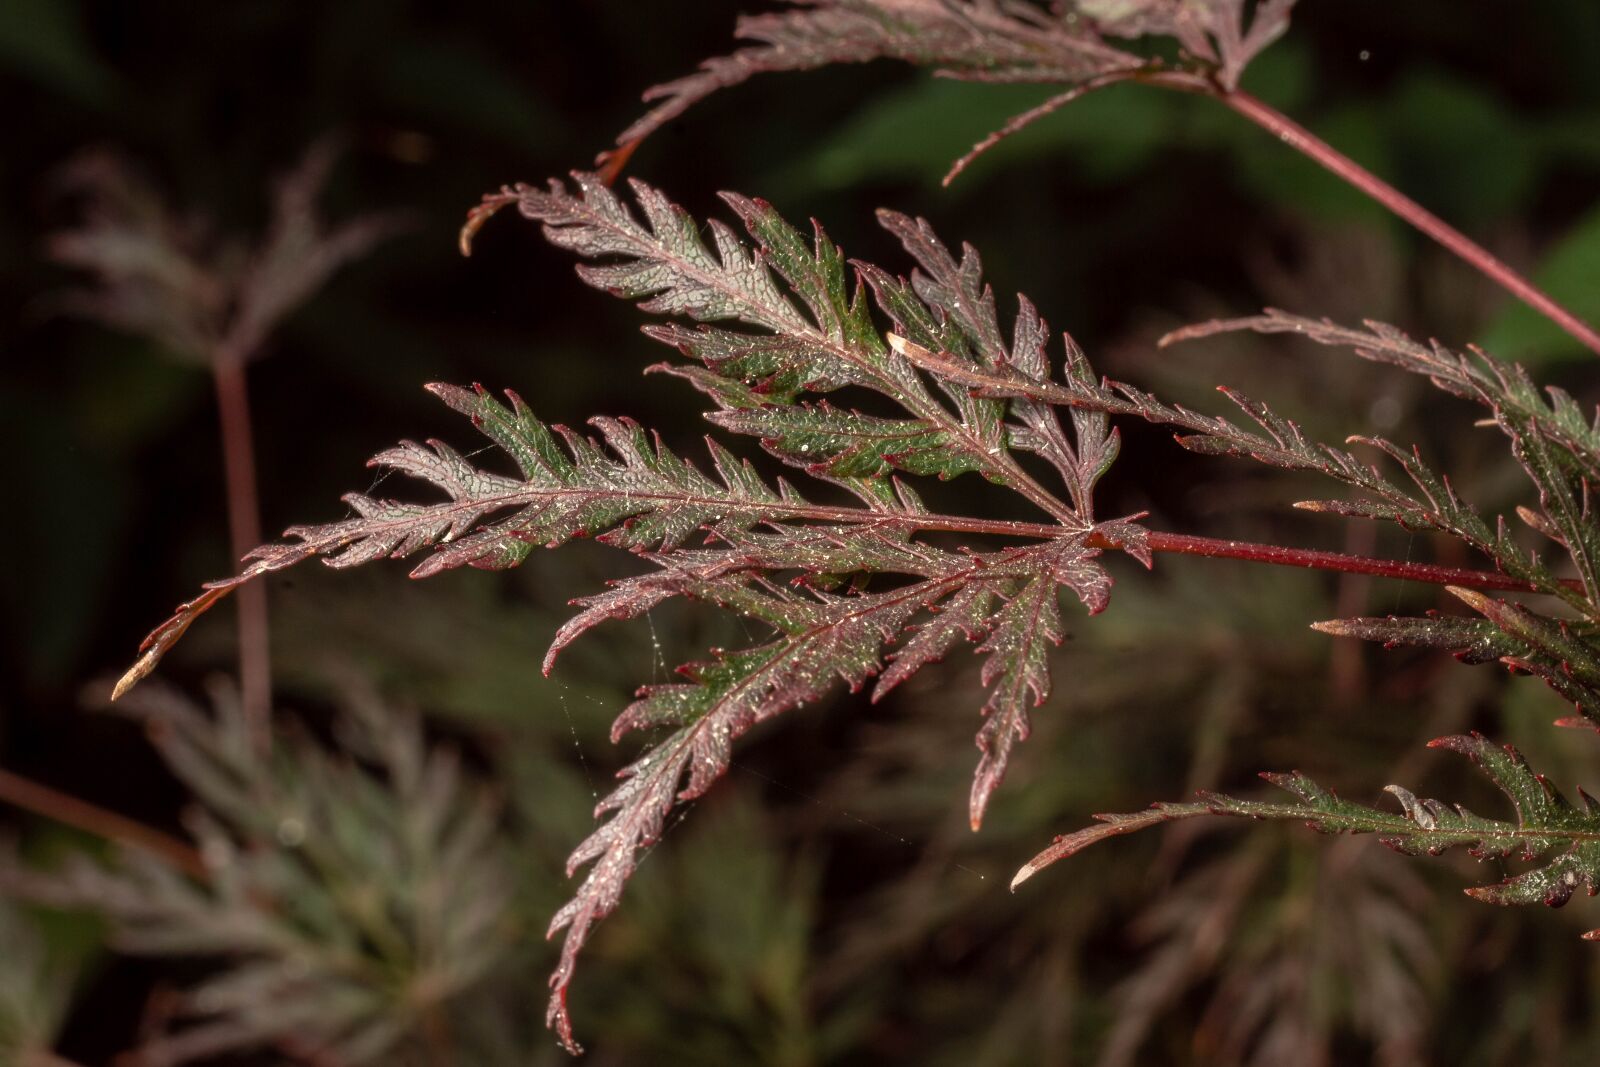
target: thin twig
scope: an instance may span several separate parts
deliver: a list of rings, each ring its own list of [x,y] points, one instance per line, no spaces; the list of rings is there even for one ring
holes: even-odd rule
[[[1501,573],[1349,555],[1341,553],[1154,531],[1148,531],[1142,547],[1150,551],[1203,556],[1376,576],[1477,589],[1537,593],[1542,589]],[[246,588],[264,575],[345,546],[349,541],[341,534],[323,542],[312,540],[259,559],[234,578],[209,583],[202,594],[179,608],[176,614],[145,638],[140,659],[116,682],[111,699],[116,701],[149,675],[194,620],[237,589]],[[842,508],[762,503],[771,512],[785,511],[788,518],[843,521],[864,530],[879,527],[906,530],[965,532],[1047,539],[1083,536],[1084,530],[1063,524],[980,519],[925,513],[907,516]],[[1092,532],[1084,542],[1092,548],[1121,549],[1124,545],[1099,532]],[[1577,580],[1561,579],[1562,586],[1582,590]]]
[[[1214,98],[1385,207],[1544,316],[1594,353],[1600,354],[1600,333],[1493,254],[1283,113],[1250,94],[1239,90],[1225,91],[1205,79],[1167,74],[1140,79],[1152,84],[1206,95]]]
[[[1007,138],[1067,105],[1097,90],[1134,79],[1136,71],[1117,70],[1084,81],[1011,118],[976,144],[953,164],[942,180],[942,185],[947,187],[978,158]]]
[[[1486,249],[1285,114],[1244,90],[1222,88],[1214,79],[1188,71],[1148,68],[1113,72],[1082,83],[1013,118],[956,162],[943,181],[947,185],[973,160],[1006,137],[1091,91],[1122,81],[1132,81],[1214,98],[1383,206],[1560,327],[1587,348],[1600,356],[1600,331],[1591,326]]]
[[[206,879],[208,874],[197,850],[181,840],[116,813],[4,770],[0,770],[0,800],[21,809],[116,843],[142,849],[159,856],[196,879]]]
[[[1537,592],[1531,584],[1501,573],[1431,564],[1360,556],[1338,552],[1297,548],[1150,530],[1147,544],[1151,551],[1230,559],[1343,573],[1359,574],[1444,585],[1452,585],[1498,591]],[[1116,547],[1100,535],[1093,535],[1088,543],[1097,547]],[[1562,579],[1562,584],[1574,588],[1582,588],[1575,579]]]
[[[230,539],[234,559],[240,560],[262,541],[245,359],[223,352],[211,363],[219,410]],[[253,584],[240,591],[238,620],[240,684],[244,714],[254,741],[262,751],[269,744],[271,697],[269,618],[265,586]]]

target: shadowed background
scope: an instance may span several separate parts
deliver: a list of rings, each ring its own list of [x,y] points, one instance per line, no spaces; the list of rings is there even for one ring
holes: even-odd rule
[[[1120,564],[1112,609],[1092,622],[1071,614],[1051,699],[976,838],[964,826],[981,687],[963,655],[876,708],[848,695],[752,733],[727,780],[674,824],[591,947],[574,989],[576,1019],[597,1063],[1416,1063],[1571,1063],[1600,1051],[1595,954],[1575,939],[1595,914],[1497,911],[1460,899],[1457,887],[1496,874],[1469,860],[1399,862],[1371,840],[1324,841],[1298,828],[1189,827],[1105,846],[1006,895],[1009,873],[1059,831],[1199,787],[1249,790],[1255,770],[1298,767],[1362,800],[1397,778],[1499,809],[1452,765],[1417,751],[1428,736],[1475,727],[1525,747],[1562,786],[1593,770],[1593,739],[1545,727],[1563,709],[1542,689],[1434,658],[1337,645],[1305,628],[1317,618],[1430,607],[1437,591],[1169,557],[1153,576]],[[59,313],[60,295],[82,280],[45,257],[46,238],[79,218],[59,174],[87,149],[120,153],[178,209],[225,235],[263,228],[270,185],[320,136],[343,147],[320,207],[327,218],[400,210],[415,224],[344,270],[276,331],[250,370],[264,526],[340,518],[339,494],[371,485],[364,459],[401,436],[477,447],[470,428],[420,390],[432,380],[515,388],[548,421],[628,414],[694,455],[704,401],[681,382],[637,374],[668,353],[637,333],[645,317],[574,279],[570,260],[509,216],[491,223],[464,261],[454,233],[481,192],[580,168],[640,111],[638,92],[728,48],[737,3],[230,4],[196,17],[191,4],[13,0],[0,9],[0,92],[11,105],[0,155],[0,437],[10,477],[0,681],[0,767],[174,832],[186,797],[127,718],[84,710],[84,688],[120,671],[167,607],[231,568],[214,405],[207,375],[150,342]],[[1244,337],[1156,352],[1152,339],[1181,322],[1274,306],[1350,320],[1369,315],[1451,343],[1478,341],[1595,401],[1589,357],[1343,186],[1209,102],[1125,85],[1084,101],[1014,138],[943,190],[947,162],[1045,89],[957,84],[884,64],[758,79],[702,105],[645,144],[628,167],[703,218],[721,188],[767,197],[792,221],[818,217],[849,253],[901,272],[909,266],[871,214],[880,204],[929,217],[946,239],[976,244],[1004,307],[1020,288],[1106,372],[1215,412],[1215,384],[1241,384],[1326,440],[1369,430],[1416,442],[1489,511],[1521,503],[1516,469],[1459,404],[1334,353]],[[533,1016],[553,954],[537,935],[565,891],[559,860],[586,830],[591,795],[625,759],[604,738],[631,688],[742,634],[687,610],[598,631],[547,682],[536,668],[565,604],[631,564],[587,543],[505,575],[457,573],[412,585],[400,565],[340,576],[310,567],[271,584],[277,698],[323,732],[346,670],[417,709],[505,799],[529,930],[481,995]],[[1600,319],[1600,10],[1586,0],[1522,4],[1305,0],[1288,35],[1252,66],[1246,85],[1507,258],[1592,322]],[[1251,466],[1179,453],[1163,432],[1128,426],[1126,454],[1106,482],[1104,514],[1149,510],[1155,527],[1435,560],[1440,544],[1288,513],[1286,503],[1322,491]],[[47,956],[75,961],[59,1049],[88,1064],[133,1045],[156,995],[209,967],[104,954],[90,918],[43,917]],[[233,665],[231,607],[209,615],[161,673],[190,693]],[[6,809],[0,819],[39,862],[92,840]],[[941,489],[958,507],[987,508],[984,494],[959,481]],[[536,1030],[515,1062],[560,1062]]]

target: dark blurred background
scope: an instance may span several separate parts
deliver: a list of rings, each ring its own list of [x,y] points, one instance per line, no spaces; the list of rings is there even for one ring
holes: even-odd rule
[[[1198,787],[1249,789],[1256,769],[1298,766],[1362,800],[1391,780],[1474,798],[1472,782],[1418,747],[1431,735],[1476,726],[1534,751],[1564,786],[1593,766],[1592,740],[1547,729],[1560,704],[1536,687],[1431,658],[1336,646],[1304,627],[1318,618],[1431,607],[1437,591],[1168,557],[1152,576],[1124,566],[1111,611],[1075,630],[1056,665],[1057,688],[976,838],[962,826],[980,694],[973,665],[954,661],[878,708],[850,696],[755,732],[728,778],[653,853],[579,973],[575,1011],[600,1063],[1575,1063],[1600,1051],[1596,955],[1575,939],[1597,915],[1499,912],[1460,898],[1458,886],[1496,874],[1470,861],[1399,862],[1373,842],[1322,841],[1299,829],[1210,828],[1111,844],[1006,895],[1008,874],[1057,831]],[[463,214],[487,189],[582,168],[640,111],[639,91],[728,48],[738,3],[230,3],[11,0],[0,6],[0,188],[0,445],[8,459],[0,671],[0,767],[171,830],[184,799],[130,722],[84,709],[84,690],[121,670],[166,608],[230,567],[214,400],[206,375],[154,344],[54,310],[79,277],[46,258],[46,237],[78,220],[58,175],[85,150],[112,150],[146,173],[172,204],[227,234],[261,229],[271,181],[327,134],[343,149],[320,207],[327,218],[401,210],[416,226],[344,270],[275,333],[250,371],[265,527],[340,517],[339,494],[369,488],[364,459],[401,436],[476,447],[471,430],[420,389],[433,380],[516,388],[547,421],[629,414],[693,452],[704,402],[681,382],[638,374],[668,353],[637,333],[644,316],[574,279],[570,260],[509,215],[490,224],[467,260],[454,247]],[[880,65],[761,79],[711,100],[646,143],[628,167],[703,217],[723,188],[768,197],[793,221],[819,217],[849,253],[903,272],[908,264],[872,218],[880,204],[929,217],[947,240],[975,243],[1004,306],[1020,288],[1107,373],[1216,411],[1214,384],[1243,385],[1327,440],[1365,431],[1416,442],[1488,509],[1522,502],[1514,466],[1464,408],[1333,352],[1242,339],[1158,351],[1152,339],[1181,322],[1275,306],[1350,320],[1369,317],[1521,359],[1592,404],[1596,382],[1586,355],[1349,190],[1210,102],[1127,86],[1090,98],[1013,139],[946,190],[938,182],[950,159],[1045,89],[965,85]],[[1591,1],[1308,0],[1245,83],[1537,278],[1591,322],[1600,315],[1600,8]],[[506,575],[456,573],[412,586],[399,565],[345,576],[310,567],[271,586],[279,702],[315,714],[331,700],[322,667],[334,648],[463,745],[517,752],[521,771],[483,757],[547,840],[523,887],[547,913],[561,900],[560,854],[584,833],[591,789],[621,758],[603,738],[626,693],[728,635],[689,611],[611,628],[547,683],[536,667],[565,603],[630,565],[589,544]],[[1103,512],[1151,511],[1156,526],[1434,560],[1449,546],[1290,514],[1285,504],[1328,489],[1177,451],[1163,433],[1132,427]],[[60,1047],[87,1064],[131,1044],[151,989],[173,980],[169,966],[89,953]],[[162,673],[185,689],[232,665],[231,609],[207,617]],[[0,819],[40,850],[64,830],[3,810]],[[529,958],[546,968],[554,955],[530,935]]]

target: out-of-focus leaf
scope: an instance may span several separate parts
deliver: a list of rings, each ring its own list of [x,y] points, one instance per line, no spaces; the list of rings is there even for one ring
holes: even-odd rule
[[[1526,201],[1540,161],[1519,121],[1483,89],[1437,71],[1422,70],[1406,79],[1383,108],[1395,154],[1400,160],[1404,179],[1400,184],[1438,214],[1460,225],[1500,220],[1517,211]]]
[[[1554,299],[1588,322],[1600,322],[1600,207],[1584,216],[1549,250],[1532,279]],[[1593,356],[1588,350],[1542,316],[1519,302],[1509,304],[1483,335],[1480,342],[1495,355],[1531,364],[1569,360]]]
[[[750,800],[735,792],[694,812],[673,831],[672,847],[643,869],[636,906],[621,929],[633,936],[609,941],[631,976],[609,993],[618,1003],[591,997],[596,1013],[608,1019],[608,1039],[648,1041],[677,1063],[751,1063],[795,1065],[830,1061],[848,1048],[829,1041],[817,1024],[820,1013],[810,1001],[809,980],[816,962],[813,938],[818,886],[815,865],[804,859],[786,860],[774,851],[752,846],[776,833],[775,821]],[[648,967],[642,952],[669,950],[677,965],[669,975]],[[661,1025],[659,1006],[665,1003],[674,1021],[666,1038],[649,1030]]]
[[[8,1065],[49,1064],[45,1055],[52,1047],[66,1011],[76,968],[84,955],[83,946],[69,942],[53,945],[29,913],[7,901],[0,900],[0,1062]]]
[[[160,343],[185,362],[216,365],[255,358],[272,330],[341,268],[402,228],[400,219],[369,214],[330,228],[317,216],[316,203],[335,157],[333,143],[315,143],[297,168],[277,183],[270,223],[254,248],[233,240],[208,240],[205,229],[115,154],[86,153],[64,172],[62,185],[83,197],[81,224],[52,235],[47,246],[52,259],[88,273],[94,283],[56,297],[58,307]]]
[[[300,736],[264,756],[255,750],[237,696],[219,688],[214,717],[165,689],[145,691],[136,701],[166,762],[201,802],[189,819],[206,876],[199,880],[152,852],[118,848],[107,864],[78,854],[48,873],[9,857],[0,863],[0,887],[10,894],[53,907],[90,910],[107,916],[118,948],[152,956],[207,957],[223,965],[181,992],[171,1017],[141,1047],[139,1062],[164,1067],[267,1046],[295,1050],[312,1062],[420,1064],[417,1049],[438,1050],[440,1020],[506,960],[519,929],[494,800],[467,777],[456,752],[428,745],[417,717],[394,712],[352,682],[347,715],[334,725],[344,746],[338,753]]]
[[[1600,166],[1600,115],[1588,110],[1568,112],[1547,117],[1536,117],[1531,121],[1526,121],[1526,135],[1536,151],[1551,157],[1576,160],[1591,167]]]
[[[115,85],[115,77],[100,61],[84,34],[80,5],[72,0],[8,0],[0,6],[0,71],[7,70],[85,103],[98,106],[106,101]]]
[[[527,152],[561,138],[560,114],[523,87],[508,70],[498,65],[492,55],[447,41],[411,41],[386,52],[381,84],[385,92],[406,112],[423,115],[462,129],[480,131]]]
[[[1203,132],[1213,121],[1238,125],[1235,162],[1239,169],[1238,178],[1249,191],[1284,210],[1325,223],[1359,223],[1372,226],[1394,226],[1392,217],[1363,193],[1253,127],[1244,126],[1236,116],[1215,113],[1195,128]],[[1381,121],[1370,106],[1348,106],[1335,109],[1319,121],[1308,123],[1317,135],[1380,176],[1396,173]],[[1207,101],[1193,101],[1194,111],[1211,111]]]

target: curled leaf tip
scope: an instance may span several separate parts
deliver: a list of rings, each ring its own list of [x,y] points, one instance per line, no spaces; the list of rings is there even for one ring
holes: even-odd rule
[[[516,201],[519,196],[507,186],[498,193],[485,194],[481,202],[468,211],[458,237],[458,243],[461,254],[466,257],[470,257],[472,250],[472,241],[480,229],[502,208]]]

